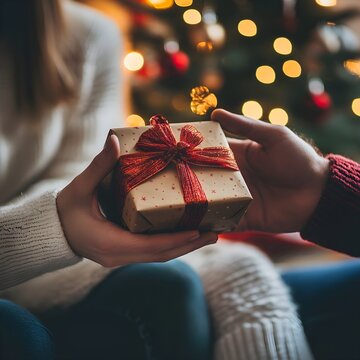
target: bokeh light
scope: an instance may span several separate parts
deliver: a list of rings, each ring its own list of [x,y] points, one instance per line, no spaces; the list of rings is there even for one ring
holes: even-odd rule
[[[145,126],[145,122],[143,118],[139,115],[135,114],[132,114],[128,116],[126,120],[126,125],[130,127],[138,127]]]
[[[337,5],[337,0],[316,0],[316,3],[321,6],[325,7],[329,7]]]
[[[185,11],[183,15],[183,19],[185,22],[186,23],[190,25],[195,25],[200,23],[202,18],[201,15],[201,14],[198,10],[194,9],[189,9]]]
[[[147,2],[148,4],[156,9],[167,9],[173,6],[174,2],[174,0],[147,0]]]
[[[344,62],[344,66],[351,74],[356,75],[360,77],[360,59],[352,59]]]
[[[175,4],[181,7],[187,7],[192,5],[193,4],[193,0],[175,0]]]
[[[238,25],[238,30],[241,35],[248,37],[252,37],[256,35],[257,33],[257,26],[255,22],[249,19],[243,19],[245,20],[241,20]]]
[[[292,44],[290,40],[284,37],[280,37],[276,39],[275,39],[273,44],[274,50],[278,53],[282,55],[287,55],[291,54],[292,50]]]
[[[196,47],[199,52],[209,52],[213,50],[213,44],[209,41],[202,41],[198,43]]]
[[[280,108],[275,108],[271,110],[269,114],[269,121],[273,124],[277,125],[281,125],[285,126],[288,123],[289,119],[287,112],[284,109]]]
[[[165,51],[169,53],[174,53],[178,52],[180,48],[179,43],[175,40],[169,40],[165,42],[164,47]]]
[[[256,73],[256,77],[259,82],[266,84],[270,84],[274,82],[276,78],[276,75],[274,69],[270,66],[265,65],[257,68]]]
[[[135,51],[127,54],[124,59],[124,64],[125,68],[131,71],[137,71],[141,69],[144,65],[144,59],[143,55],[138,52],[136,52]]]
[[[356,115],[360,117],[360,98],[357,98],[353,100],[352,105],[352,110],[354,113]]]
[[[283,71],[285,75],[292,78],[296,78],[300,76],[302,72],[302,69],[300,63],[295,60],[287,60],[289,61],[285,61],[283,65]]]
[[[261,118],[263,114],[263,110],[261,105],[256,101],[252,100],[245,102],[242,107],[242,113],[246,116],[257,120]]]

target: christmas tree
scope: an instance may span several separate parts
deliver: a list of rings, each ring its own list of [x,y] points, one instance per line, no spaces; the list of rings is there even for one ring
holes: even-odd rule
[[[204,102],[213,105],[216,98],[218,106],[257,119],[286,126],[314,140],[322,151],[340,153],[360,160],[360,49],[358,39],[346,24],[346,20],[358,14],[357,10],[337,11],[336,0],[177,0],[123,0],[90,0],[91,4],[104,9],[111,17],[116,4],[126,5],[131,21],[130,41],[132,49],[123,60],[124,69],[131,72],[131,99],[134,113],[128,119],[129,125],[139,125],[156,113],[161,113],[173,122],[189,122],[209,119],[210,108],[206,114],[207,106],[198,116],[192,112],[190,94],[192,87],[206,86],[210,92]],[[113,7],[104,7],[105,3],[111,3]],[[194,111],[197,104],[192,103]]]

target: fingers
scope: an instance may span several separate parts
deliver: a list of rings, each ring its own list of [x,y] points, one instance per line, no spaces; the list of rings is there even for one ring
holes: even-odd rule
[[[118,140],[115,134],[111,134],[107,139],[104,148],[93,160],[90,164],[75,180],[78,183],[80,190],[86,193],[93,193],[101,181],[111,172],[115,165],[120,155],[120,148]]]
[[[266,145],[273,140],[274,131],[273,131],[275,127],[272,125],[259,120],[255,120],[220,109],[215,109],[212,114],[212,120],[218,121],[225,130],[237,135],[241,135],[251,140],[253,140],[263,145]]]
[[[203,246],[217,241],[217,234],[213,233],[207,233],[201,234],[197,231],[192,231],[164,234],[145,235],[131,233],[109,222],[106,221],[99,224],[94,233],[101,233],[102,242],[96,245],[96,253],[89,257],[107,267],[112,267],[131,263],[146,262],[162,262],[180,256]]]
[[[174,249],[168,250],[154,256],[147,261],[161,261],[161,262],[170,260],[186,254],[202,247],[208,245],[216,243],[218,238],[217,234],[213,233],[203,233],[197,240]]]
[[[166,250],[158,253],[156,252],[140,252],[127,256],[127,263],[150,262],[164,262],[178,257],[186,254],[207,245],[213,244],[217,242],[217,234],[213,233],[204,233],[199,236],[196,240],[187,241],[181,245],[177,244],[173,244],[172,248]],[[123,256],[116,257],[118,258],[113,258],[110,262],[110,264],[123,264]],[[170,242],[174,238],[172,237],[176,234],[168,234]]]

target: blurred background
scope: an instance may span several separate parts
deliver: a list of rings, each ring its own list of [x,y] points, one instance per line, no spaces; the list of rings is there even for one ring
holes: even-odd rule
[[[170,122],[186,122],[207,120],[213,106],[221,107],[261,120],[286,126],[310,139],[325,153],[334,152],[360,161],[360,0],[121,0],[78,0],[101,11],[117,23],[124,39],[125,51],[119,63],[126,77],[127,105],[126,126],[141,126],[148,123],[148,119],[155,114],[160,113],[166,116]],[[287,266],[300,263],[343,260],[344,256],[299,242],[298,234],[284,235],[251,234],[233,235],[234,240],[249,241],[259,245],[276,261]],[[196,103],[191,103],[190,92],[195,86],[206,86],[210,92],[201,92],[202,104],[209,105],[199,110]]]
[[[206,85],[217,98],[218,106],[259,119],[285,125],[313,139],[322,151],[340,153],[360,160],[360,22],[359,18],[360,2],[355,0],[127,0],[81,0],[103,12],[116,22],[125,39],[125,56],[118,62],[128,76],[129,84],[129,94],[128,125],[142,125],[155,113],[162,113],[173,122],[183,122],[205,120],[207,115],[199,116],[191,112],[189,93],[194,86]]]

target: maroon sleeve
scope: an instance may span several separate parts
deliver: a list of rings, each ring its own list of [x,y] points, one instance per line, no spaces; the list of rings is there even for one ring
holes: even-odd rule
[[[330,169],[329,176],[324,191],[315,211],[301,232],[301,236],[305,239],[313,242],[325,247],[354,256],[360,256],[360,164],[338,155],[331,154],[326,157],[330,160]]]

